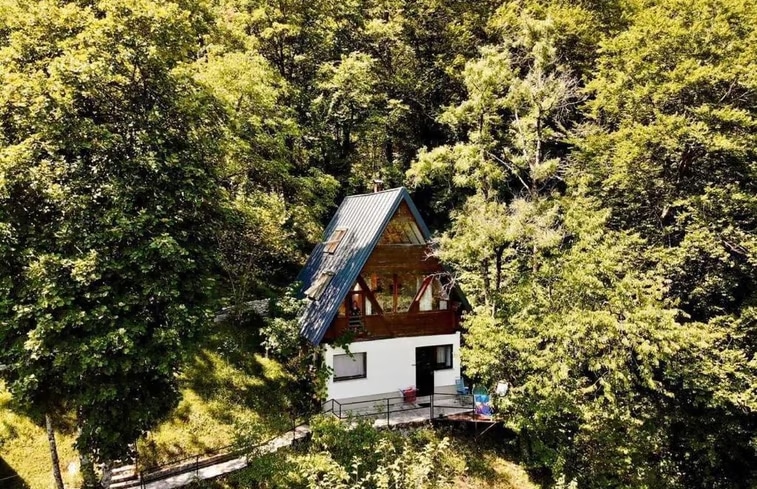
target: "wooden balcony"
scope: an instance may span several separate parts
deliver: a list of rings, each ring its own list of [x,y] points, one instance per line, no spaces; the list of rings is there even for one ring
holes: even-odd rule
[[[363,329],[351,327],[347,317],[337,317],[334,321],[324,337],[325,340],[332,340],[351,330],[356,334],[356,341],[398,337],[418,336],[455,333],[458,326],[458,315],[453,310],[444,310],[442,311],[431,311],[412,313],[404,313],[364,316],[362,318]],[[357,318],[352,318],[352,323],[355,324]]]

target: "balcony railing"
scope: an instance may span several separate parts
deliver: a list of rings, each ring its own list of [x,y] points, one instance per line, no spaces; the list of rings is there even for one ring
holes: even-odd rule
[[[337,317],[334,322],[334,326],[330,329],[326,339],[333,339],[347,332],[353,332],[358,339],[371,339],[438,334],[450,334],[455,332],[457,328],[457,317],[454,311],[448,310],[441,311],[426,311],[422,312],[343,317]]]

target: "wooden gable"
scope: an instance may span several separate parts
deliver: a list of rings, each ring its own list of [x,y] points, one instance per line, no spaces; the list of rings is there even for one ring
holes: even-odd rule
[[[348,332],[354,333],[356,340],[365,340],[406,336],[416,336],[452,333],[458,329],[460,318],[459,303],[449,297],[445,285],[445,271],[438,259],[432,255],[407,204],[403,202],[390,220],[352,287],[342,303],[338,314],[324,336],[324,340],[333,340]]]
[[[416,245],[424,245],[425,241],[416,221],[406,202],[402,202],[392,218],[387,225],[377,245],[393,245],[397,244]]]

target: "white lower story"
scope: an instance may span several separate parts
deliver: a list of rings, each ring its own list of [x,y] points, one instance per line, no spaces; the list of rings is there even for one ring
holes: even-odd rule
[[[460,377],[460,332],[452,334],[394,338],[354,342],[349,345],[350,352],[354,354],[365,353],[365,369],[361,372],[366,377],[343,380],[334,380],[334,374],[329,378],[327,399],[335,399],[340,401],[349,400],[400,396],[400,389],[419,385],[416,376],[416,348],[452,345],[451,368],[437,367],[433,373],[433,386],[435,392],[455,392],[455,380]],[[334,356],[347,353],[342,349],[326,346],[324,361],[330,368],[334,369]]]

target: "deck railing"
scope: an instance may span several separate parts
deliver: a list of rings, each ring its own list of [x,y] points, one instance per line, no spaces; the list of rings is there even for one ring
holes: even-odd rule
[[[419,396],[411,403],[406,396],[391,396],[365,400],[343,402],[335,399],[329,399],[322,407],[324,413],[332,414],[340,420],[349,419],[372,419],[383,422],[388,425],[446,417],[453,415],[470,414],[473,420],[476,415],[473,395],[467,394],[442,393],[432,393],[425,396]]]

